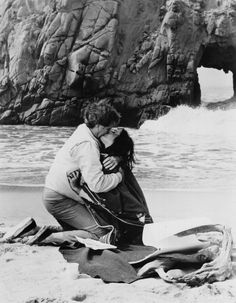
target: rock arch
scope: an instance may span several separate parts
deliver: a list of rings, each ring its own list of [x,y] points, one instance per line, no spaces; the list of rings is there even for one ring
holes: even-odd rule
[[[81,1],[71,0],[36,0],[29,5],[29,1],[6,0],[0,3],[0,124],[25,123],[36,125],[76,125],[82,121],[82,110],[88,103],[98,99],[104,99],[116,106],[123,116],[122,125],[137,126],[146,119],[154,119],[167,112],[172,107],[180,104],[199,105],[200,93],[197,71],[198,66],[212,67],[236,74],[236,33],[235,29],[236,19],[236,0],[223,1],[219,0],[107,0],[85,0]],[[236,90],[236,79],[234,75],[234,87]]]

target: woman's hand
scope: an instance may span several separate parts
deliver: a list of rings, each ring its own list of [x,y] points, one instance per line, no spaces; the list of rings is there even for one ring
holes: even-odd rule
[[[121,157],[115,156],[109,156],[105,158],[103,162],[103,165],[106,170],[113,170],[116,166],[117,168],[117,166],[121,160]]]

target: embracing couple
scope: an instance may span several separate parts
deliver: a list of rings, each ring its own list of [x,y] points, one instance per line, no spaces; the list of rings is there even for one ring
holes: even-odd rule
[[[45,207],[49,212],[59,223],[65,231],[74,230],[84,231],[86,237],[113,244],[124,243],[142,244],[142,232],[144,224],[153,222],[142,191],[132,172],[134,160],[134,143],[125,129],[117,127],[120,121],[120,115],[112,106],[103,102],[98,102],[90,105],[84,111],[84,124],[79,125],[75,131],[58,152],[46,178],[43,198]]]

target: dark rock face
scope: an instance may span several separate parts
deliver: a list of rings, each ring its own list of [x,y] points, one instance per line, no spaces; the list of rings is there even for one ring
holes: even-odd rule
[[[197,72],[197,66],[210,67],[236,72],[236,5],[234,0],[172,0],[166,1],[144,0],[30,0],[1,0],[0,5],[0,124],[25,123],[35,125],[76,125],[82,122],[82,113],[85,106],[90,102],[101,99],[114,105],[122,114],[122,124],[128,126],[137,126],[145,120],[157,118],[166,113],[170,108],[180,104],[199,105],[201,95]]]

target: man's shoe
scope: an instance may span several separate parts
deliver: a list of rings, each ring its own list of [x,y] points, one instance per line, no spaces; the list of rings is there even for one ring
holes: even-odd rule
[[[28,217],[22,221],[15,226],[9,229],[8,232],[6,232],[2,239],[4,241],[10,241],[15,238],[19,237],[24,234],[32,230],[33,229],[35,229],[37,225],[34,219],[29,217]]]
[[[37,233],[28,240],[25,244],[30,245],[36,244],[40,244],[40,242],[47,238],[51,233],[52,235],[52,230],[47,226],[42,226]]]

